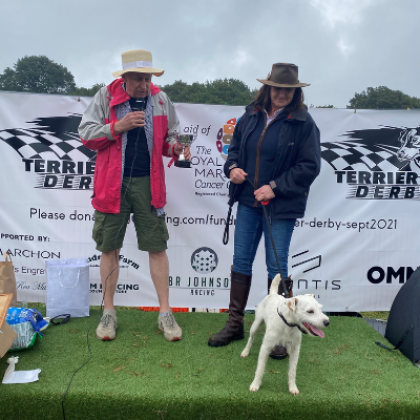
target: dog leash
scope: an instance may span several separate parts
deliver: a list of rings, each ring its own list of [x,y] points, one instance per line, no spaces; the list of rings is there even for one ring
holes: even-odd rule
[[[270,201],[271,200],[261,201],[261,203],[263,210],[267,226],[275,257],[277,266],[280,274],[281,278],[280,284],[282,289],[283,290],[281,294],[288,298],[289,298],[289,292],[285,282],[281,275],[281,269],[280,264],[276,250],[275,244],[270,225],[270,223],[266,208]],[[226,220],[226,224],[223,239],[224,246],[228,243],[229,239],[229,221],[231,216],[232,206],[231,204],[229,207],[228,215]],[[247,182],[251,185],[255,192],[255,188],[251,181],[247,178],[245,178]]]
[[[266,200],[268,201],[261,201],[261,203],[263,210],[268,230],[270,239],[272,244],[273,250],[275,256],[276,262],[281,278],[280,284],[283,291],[282,290],[282,295],[283,295],[287,298],[289,298],[289,292],[287,288],[286,284],[281,274],[281,269],[280,264],[276,250],[274,240],[271,229],[270,222],[267,212],[266,206],[269,204],[270,200]],[[255,192],[255,188],[251,181],[247,178],[246,177],[246,181],[251,185]]]
[[[302,333],[307,334],[307,332],[303,330],[300,326],[301,325],[295,324],[290,324],[283,315],[279,312],[278,308],[277,307],[277,312],[280,318],[284,321],[287,326],[292,327],[297,327]]]
[[[396,346],[392,349],[386,346],[378,341],[375,342],[375,344],[386,350],[391,351],[398,350],[402,344],[403,344],[409,333],[413,328],[413,326],[412,326],[406,330],[402,335],[399,341]]]

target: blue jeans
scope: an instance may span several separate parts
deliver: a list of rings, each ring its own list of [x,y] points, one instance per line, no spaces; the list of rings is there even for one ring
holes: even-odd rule
[[[261,207],[256,208],[238,204],[238,207],[235,226],[233,268],[234,272],[250,275],[252,274],[252,267],[260,240],[264,231],[267,270],[269,278],[273,279],[279,272],[268,229],[263,209]],[[288,274],[288,258],[291,239],[295,224],[296,219],[278,219],[270,221],[270,226],[283,278],[287,278]]]

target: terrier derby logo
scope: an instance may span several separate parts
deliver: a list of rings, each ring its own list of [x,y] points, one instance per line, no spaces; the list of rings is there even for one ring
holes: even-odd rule
[[[367,129],[350,131],[343,135],[345,139],[334,142],[327,142],[321,143],[321,156],[335,171],[337,184],[347,183],[349,187],[347,198],[352,199],[420,199],[420,188],[418,180],[420,173],[420,126],[415,128],[386,126],[378,129]]]
[[[40,118],[30,122],[33,128],[19,128],[0,130],[0,140],[10,146],[21,156],[25,172],[35,172],[37,176],[35,188],[77,190],[92,189],[96,152],[90,150],[83,146],[77,130],[81,120],[81,115],[76,114],[67,116]]]

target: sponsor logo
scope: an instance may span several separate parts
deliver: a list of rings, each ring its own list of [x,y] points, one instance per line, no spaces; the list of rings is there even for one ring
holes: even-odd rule
[[[18,281],[17,280],[16,285],[17,290],[30,290],[30,285],[28,285],[26,281]]]
[[[402,128],[385,126],[377,129],[366,129],[350,131],[343,135],[345,139],[334,142],[327,142],[321,143],[321,156],[335,171],[337,184],[348,184],[347,199],[381,200],[386,199],[392,200],[399,199],[420,199],[420,186],[418,180],[420,172],[420,127],[414,128]]]
[[[4,250],[0,248],[0,254],[3,255],[7,252],[9,254],[14,257],[34,258],[43,259],[53,259],[55,258],[60,259],[61,257],[61,252],[57,252],[57,253],[45,250],[31,251],[33,250],[15,248],[12,250],[13,249]]]
[[[131,267],[137,270],[140,268],[140,265],[134,261],[128,258],[121,254],[117,257],[120,263],[120,268],[126,268]],[[100,257],[101,259],[101,254],[97,254],[99,255],[94,255],[88,258],[87,260],[90,265],[90,267],[99,267]]]
[[[370,283],[377,284],[383,283],[388,284],[396,283],[394,282],[398,280],[398,283],[402,284],[409,280],[410,277],[416,268],[402,266],[397,268],[388,266],[389,267],[385,267],[375,266],[370,268],[367,272],[367,279]]]
[[[122,283],[118,283],[116,287],[115,293],[122,293],[124,294],[131,291],[139,291],[139,284],[135,283],[128,283],[126,284]],[[90,283],[90,293],[102,293],[102,284],[100,283]]]
[[[16,284],[17,290],[27,290],[42,291],[46,291],[47,289],[46,282],[44,281],[39,282],[35,282],[32,284],[32,288],[26,281],[17,281]]]
[[[218,257],[216,253],[210,248],[203,247],[194,251],[191,257],[191,266],[197,273],[204,274],[210,273],[214,271],[217,267],[218,263]]]
[[[77,114],[67,116],[39,118],[30,122],[32,128],[19,128],[0,130],[0,140],[15,150],[21,157],[24,171],[34,173],[36,177],[35,188],[46,189],[81,190],[92,190],[96,156],[96,152],[90,150],[83,146],[78,134],[78,128],[82,116]]]
[[[236,125],[240,118],[232,118],[225,123],[219,130],[217,134],[217,139],[216,143],[217,149],[223,159],[225,160],[227,159],[228,149],[233,135],[234,129]]]
[[[189,277],[183,280],[180,276],[169,276],[169,285],[171,288],[184,289],[188,290],[190,296],[215,296],[215,290],[229,290],[230,286],[230,279],[227,277],[217,277],[213,276],[209,277],[205,276],[200,276]],[[218,263],[218,256],[211,248],[205,247],[201,247],[194,251],[191,256],[190,261],[191,266],[198,274],[209,274],[216,270]]]
[[[320,292],[329,290],[336,291],[341,289],[341,280],[339,279],[328,280],[322,279],[310,279],[300,278],[294,281],[293,289],[295,294],[299,292],[304,292],[308,290],[312,293],[316,294],[317,299],[321,298]],[[302,252],[292,255],[292,269],[298,267],[303,270],[303,274],[321,267],[322,259],[322,255],[312,256],[309,254],[310,250],[307,250]]]
[[[47,290],[46,283],[47,282],[34,282],[32,289],[33,290],[43,291]]]
[[[304,265],[304,270],[303,272],[305,273],[315,269],[321,266],[322,257],[320,255],[313,257],[306,255],[310,252],[308,250],[292,255],[292,259],[297,257],[297,260],[294,260],[293,263],[292,268],[293,268]]]

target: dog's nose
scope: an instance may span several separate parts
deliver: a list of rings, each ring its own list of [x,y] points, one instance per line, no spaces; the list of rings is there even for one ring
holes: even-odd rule
[[[324,323],[325,327],[329,326],[330,322],[331,321],[328,320],[324,321]]]

